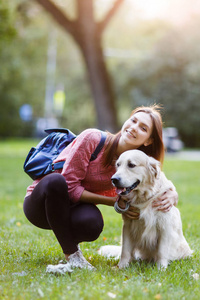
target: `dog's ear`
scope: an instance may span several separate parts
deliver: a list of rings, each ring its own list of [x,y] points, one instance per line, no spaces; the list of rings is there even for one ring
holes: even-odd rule
[[[155,178],[159,178],[160,174],[160,162],[152,157],[149,157],[149,167],[150,179],[152,183],[154,182]]]

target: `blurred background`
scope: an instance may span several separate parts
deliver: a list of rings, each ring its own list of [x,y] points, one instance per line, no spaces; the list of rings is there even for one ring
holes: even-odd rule
[[[170,133],[175,141],[175,147],[200,148],[200,140],[200,4],[199,0],[51,0],[0,0],[0,138],[21,137],[42,137],[44,128],[65,127],[77,133],[89,127],[96,127],[114,132],[118,130],[136,106],[155,104],[161,104],[166,137]]]

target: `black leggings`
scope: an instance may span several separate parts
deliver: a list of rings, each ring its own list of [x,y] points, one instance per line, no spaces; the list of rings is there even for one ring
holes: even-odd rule
[[[63,176],[57,173],[52,173],[54,174],[47,175],[40,181],[34,189],[31,195],[26,197],[24,203],[24,212],[28,220],[37,227],[44,229],[52,229],[65,254],[71,254],[77,251],[79,243],[85,241],[93,241],[97,239],[102,231],[104,225],[102,215],[99,209],[94,204],[78,202],[74,204],[69,198],[67,184]]]

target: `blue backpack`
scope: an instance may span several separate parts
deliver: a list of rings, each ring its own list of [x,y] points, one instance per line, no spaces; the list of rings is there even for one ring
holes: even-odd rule
[[[51,173],[54,171],[62,168],[65,162],[66,161],[62,161],[57,163],[53,163],[53,162],[65,147],[66,148],[77,136],[68,129],[48,129],[44,131],[49,135],[43,139],[36,147],[32,147],[29,152],[24,163],[23,167],[25,172],[34,180],[40,177]],[[94,152],[91,156],[90,161],[96,160],[98,154],[102,149],[106,139],[106,133],[101,130],[101,139],[97,147]]]

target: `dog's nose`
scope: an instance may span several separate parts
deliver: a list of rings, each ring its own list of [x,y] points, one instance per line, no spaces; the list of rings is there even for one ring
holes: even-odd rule
[[[119,184],[120,180],[120,178],[118,177],[112,176],[111,180],[113,185],[116,186]]]

